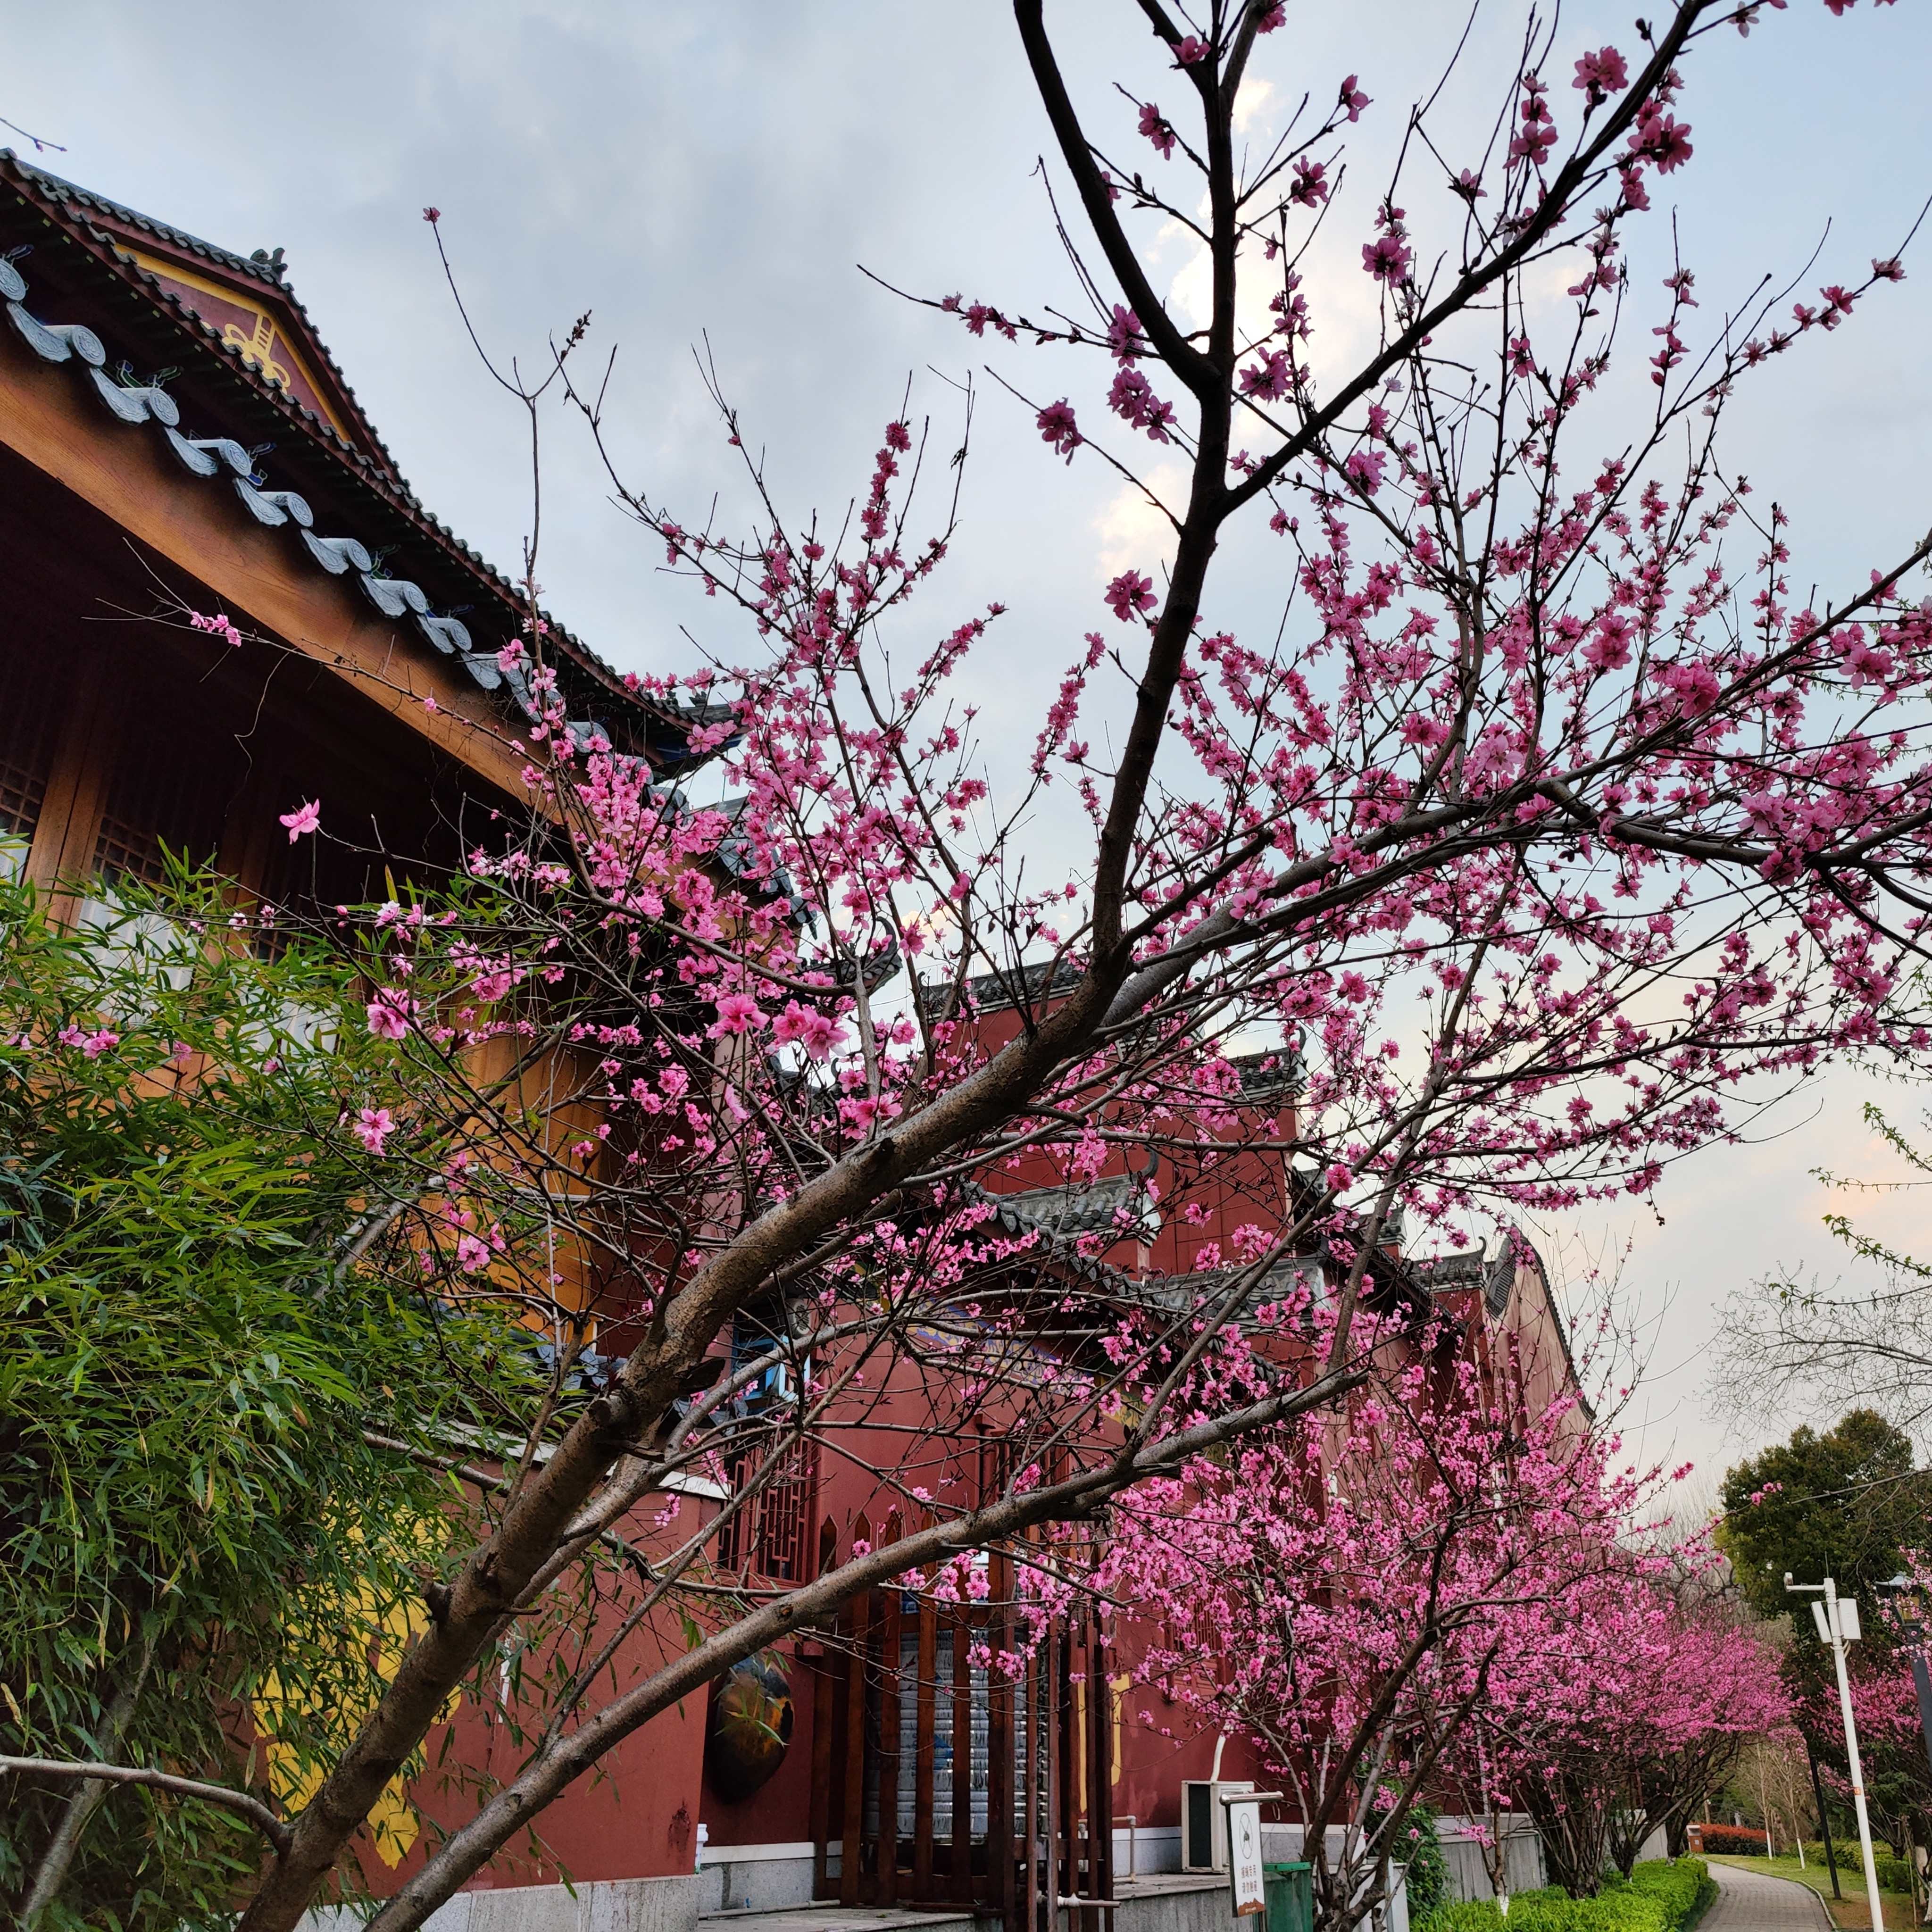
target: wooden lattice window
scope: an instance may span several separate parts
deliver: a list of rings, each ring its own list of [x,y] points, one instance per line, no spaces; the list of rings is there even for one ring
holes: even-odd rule
[[[10,838],[23,842],[31,839],[44,800],[45,775],[8,759],[0,762],[0,838]]]
[[[800,1444],[790,1449],[761,1491],[729,1520],[719,1535],[718,1561],[730,1571],[745,1568],[771,1580],[799,1584],[811,1580],[811,1532],[814,1512],[816,1461],[814,1444]],[[735,1495],[742,1484],[755,1478],[760,1459],[748,1452],[727,1465],[730,1485]]]
[[[128,734],[111,780],[95,844],[92,870],[104,880],[136,879],[159,884],[165,875],[164,849],[198,863],[212,860],[218,845],[227,794],[232,783],[232,762],[196,731],[169,728],[174,721],[154,720]]]
[[[0,664],[0,874],[16,870],[34,835],[44,803],[58,721],[57,694],[43,665],[34,662],[35,654],[16,651]]]

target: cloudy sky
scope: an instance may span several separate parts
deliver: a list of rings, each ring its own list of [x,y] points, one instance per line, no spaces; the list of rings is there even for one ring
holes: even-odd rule
[[[523,429],[466,346],[421,212],[435,203],[480,332],[494,351],[541,363],[544,340],[589,309],[596,346],[618,350],[608,422],[626,473],[691,520],[736,478],[693,360],[705,344],[788,507],[845,502],[909,380],[944,450],[957,441],[959,382],[976,371],[982,392],[960,542],[923,615],[937,631],[997,597],[1012,607],[975,676],[994,767],[1022,743],[1114,571],[1160,561],[1144,520],[1096,466],[1060,466],[982,372],[988,362],[1042,399],[1069,386],[1035,349],[995,353],[862,277],[859,265],[920,293],[966,292],[1030,310],[1073,298],[1034,165],[1048,141],[1006,10],[991,0],[853,0],[781,6],[774,0],[333,0],[326,9],[72,0],[10,18],[0,116],[65,150],[38,157],[56,171],[235,249],[284,246],[293,283],[406,474],[430,506],[500,564],[514,563],[530,513]],[[1932,188],[1928,10],[1794,0],[1747,39],[1714,35],[1690,64],[1684,106],[1697,154],[1668,184],[1706,316],[1742,298],[1764,274],[1846,282],[1895,247]],[[1645,1447],[1717,1466],[1790,1421],[1763,1410],[1720,1418],[1707,1386],[1716,1313],[1728,1292],[1779,1265],[1835,1272],[1813,1167],[1876,1172],[1855,1076],[1837,1076],[1780,1112],[1750,1146],[1710,1150],[1671,1173],[1658,1207],[1555,1231],[1570,1253],[1610,1258],[1650,1336]],[[1739,406],[1730,459],[1795,512],[1799,581],[1849,582],[1930,525],[1932,254],[1917,255],[1909,278]],[[542,580],[552,608],[623,669],[688,668],[697,639],[728,658],[748,646],[676,583],[615,508],[590,450],[560,420],[548,433]],[[1358,239],[1406,104],[1431,86],[1462,25],[1461,0],[1291,0],[1288,28],[1266,43],[1243,118],[1260,140],[1307,91],[1319,103],[1352,71],[1370,94],[1340,234]],[[1048,9],[1085,110],[1126,149],[1131,115],[1107,86],[1179,91],[1152,57],[1130,0],[1084,0]],[[1516,0],[1485,0],[1442,117],[1450,142],[1485,125],[1524,19]],[[1280,586],[1246,554],[1232,561],[1222,622],[1274,626]],[[1634,47],[1628,6],[1566,8],[1557,68],[1606,40]],[[1366,312],[1358,280],[1323,284],[1333,353],[1342,354]],[[1874,1208],[1875,1223],[1909,1238],[1924,1219],[1911,1198]],[[1157,262],[1178,304],[1188,299],[1189,257],[1169,242]]]

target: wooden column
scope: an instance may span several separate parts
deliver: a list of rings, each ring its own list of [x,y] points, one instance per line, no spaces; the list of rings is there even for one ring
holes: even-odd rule
[[[846,1687],[843,1834],[838,1899],[847,1906],[860,1904],[863,1795],[865,1683],[868,1598],[863,1594],[854,1599],[850,1607],[848,1672]]]
[[[126,726],[129,697],[128,680],[98,647],[81,652],[70,692],[70,706],[60,724],[44,798],[27,861],[26,876],[44,891],[57,884],[79,884],[91,877],[99,829],[121,734]],[[50,910],[61,922],[71,921],[80,910],[78,895],[63,893],[53,900]]]
[[[1040,1651],[1036,1646],[1028,1654],[1020,1684],[1024,1716],[1022,1842],[1024,1932],[1042,1932],[1039,1924],[1040,1866],[1039,1822],[1041,1808],[1040,1738],[1040,1702],[1041,1692]]]
[[[994,1553],[989,1560],[991,1614],[988,1640],[994,1655],[988,1673],[988,1752],[987,1851],[988,1903],[998,1906],[1007,1932],[1016,1932],[1013,1833],[1015,1751],[1014,1686],[1001,1664],[1012,1646],[1012,1563],[1006,1556]]]
[[[934,1738],[936,1720],[937,1614],[931,1598],[922,1594],[920,1600],[916,1661],[915,1786],[915,1828],[913,1867],[914,1899],[922,1904],[934,1899]]]
[[[968,1609],[962,1603],[954,1608],[952,1618],[952,1862],[950,1894],[956,1902],[970,1903],[973,1894],[971,1864],[971,1684],[968,1652],[971,1636]]]
[[[1112,1690],[1108,1682],[1103,1635],[1096,1613],[1090,1622],[1089,1664],[1088,1676],[1089,1794],[1090,1895],[1102,1899],[1114,1898],[1112,1795]],[[1103,1909],[1100,1922],[1107,1932],[1114,1932],[1114,1911],[1110,1906]]]
[[[832,1657],[821,1654],[812,1661],[812,1772],[810,1797],[811,1829],[814,1844],[813,1898],[824,1900],[832,1896],[828,1874],[830,1799],[832,1774],[835,1703]]]
[[[897,1838],[901,1770],[901,1592],[890,1587],[885,1593],[880,1639],[880,1724],[878,1784],[879,1822],[877,1855],[878,1904],[889,1906],[896,1903],[898,1854]],[[896,1540],[898,1532],[896,1519],[887,1532],[887,1540]]]
[[[1040,1832],[1043,1852],[1042,1932],[1057,1932],[1063,1876],[1060,1832],[1063,1787],[1065,1768],[1060,1715],[1063,1636],[1058,1623],[1051,1627],[1045,1644],[1045,1659],[1040,1714],[1044,1782]]]
[[[1057,1788],[1060,1800],[1058,1822],[1060,1864],[1060,1896],[1072,1897],[1078,1892],[1080,1850],[1077,1840],[1083,1798],[1082,1749],[1073,1682],[1077,1654],[1077,1626],[1069,1618],[1060,1645],[1060,1675],[1057,1685],[1060,1768]],[[1075,1924],[1070,1910],[1068,1918],[1070,1932]]]

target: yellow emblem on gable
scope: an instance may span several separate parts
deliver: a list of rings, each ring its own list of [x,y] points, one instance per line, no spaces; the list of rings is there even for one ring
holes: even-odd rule
[[[314,406],[345,440],[350,440],[346,425],[329,404],[310,368],[292,344],[281,334],[278,320],[243,288],[202,276],[172,260],[124,246],[124,250],[143,270],[179,286],[214,298],[231,310],[238,310],[251,319],[248,325],[227,320],[222,326],[223,338],[254,363],[268,380],[286,389],[292,389],[292,375],[298,376]]]
[[[224,325],[223,338],[254,361],[263,374],[286,388],[290,385],[288,367],[274,359],[272,351],[278,338],[274,320],[263,312],[256,311],[252,333],[232,322]]]

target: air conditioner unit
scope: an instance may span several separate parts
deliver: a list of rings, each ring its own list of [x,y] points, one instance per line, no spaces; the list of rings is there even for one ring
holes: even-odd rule
[[[1182,1786],[1182,1869],[1189,1872],[1222,1872],[1229,1868],[1226,1808],[1220,1801],[1223,1796],[1256,1790],[1252,1781],[1184,1780]]]

